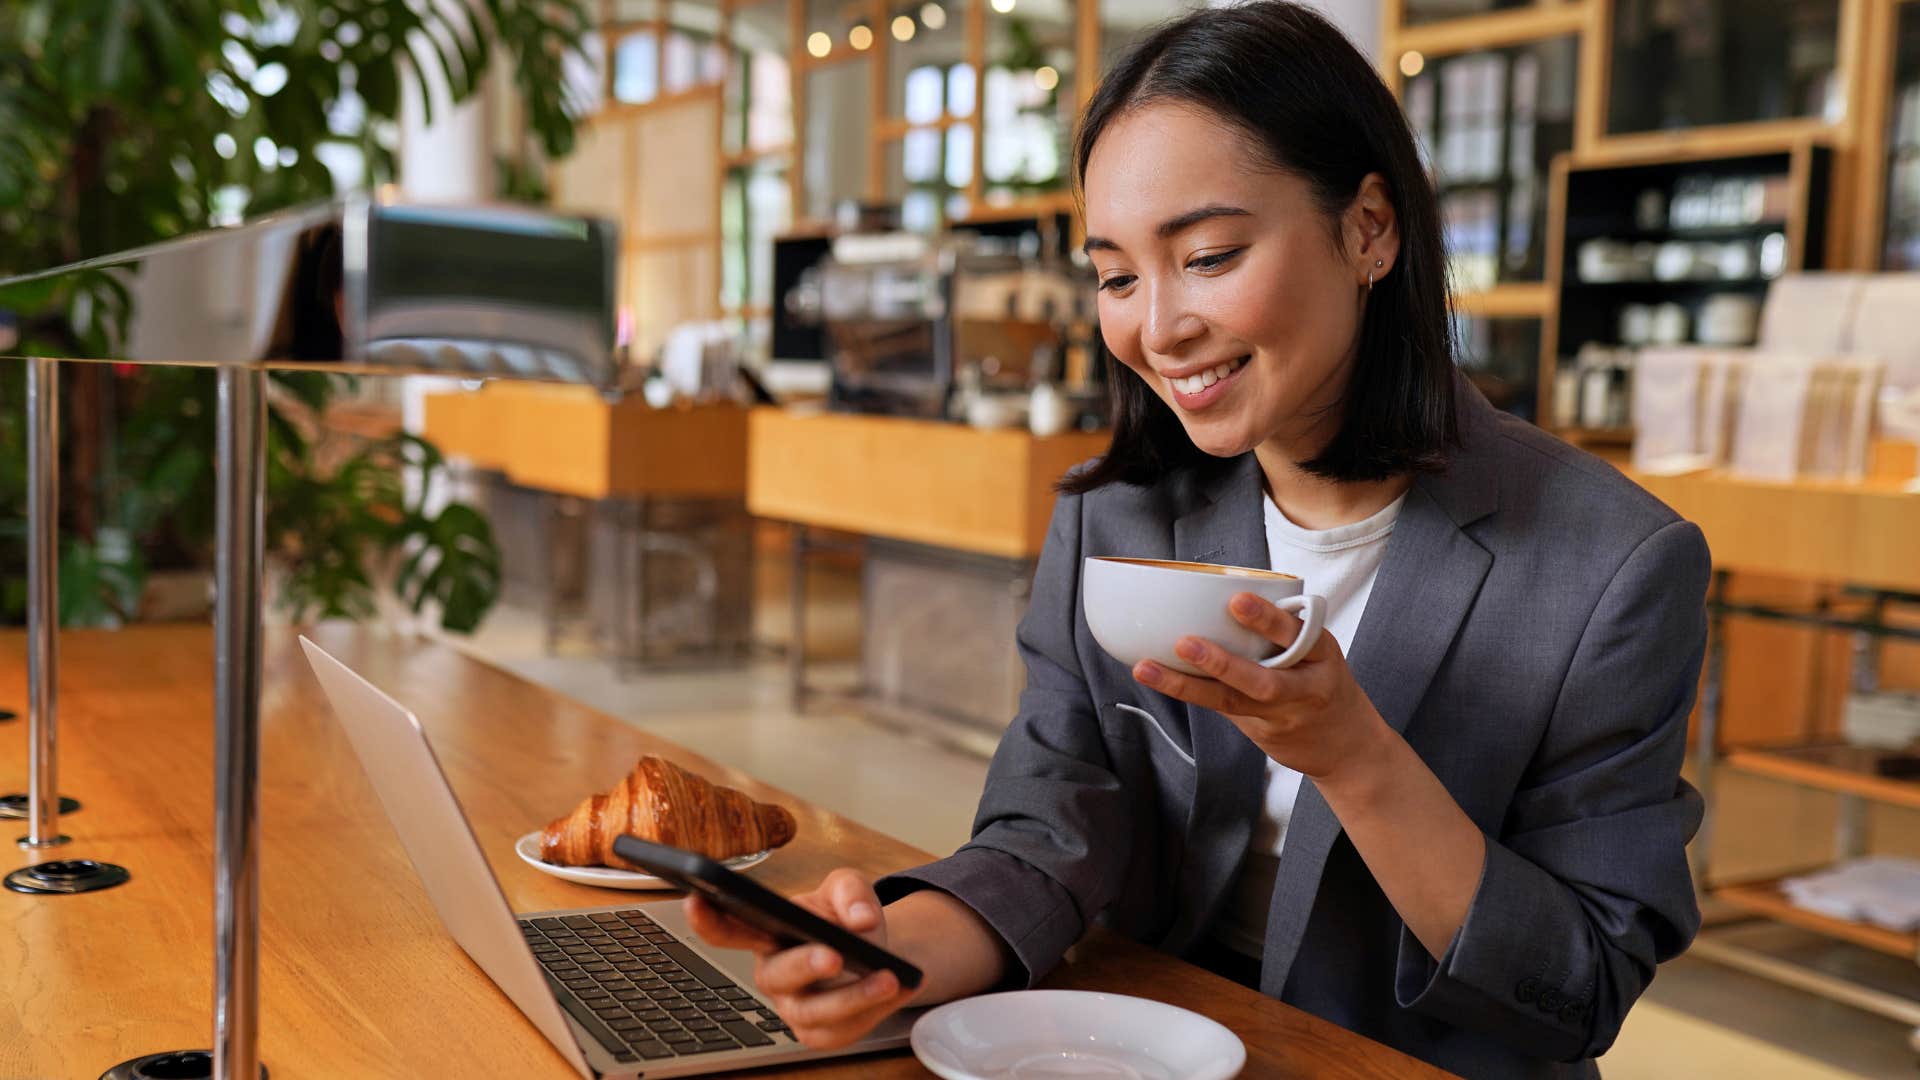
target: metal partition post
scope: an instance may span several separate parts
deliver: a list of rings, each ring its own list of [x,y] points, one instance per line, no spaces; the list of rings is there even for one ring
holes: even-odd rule
[[[59,834],[57,707],[58,451],[58,366],[52,359],[34,359],[27,362],[28,601],[27,605],[30,738],[29,834],[20,841],[22,848],[43,848],[65,843],[68,838]]]
[[[256,369],[228,366],[218,371],[216,608],[215,1001],[214,1077],[223,1080],[258,1077],[258,960],[259,892],[258,811],[259,719],[262,662],[261,623],[265,459],[264,373]]]

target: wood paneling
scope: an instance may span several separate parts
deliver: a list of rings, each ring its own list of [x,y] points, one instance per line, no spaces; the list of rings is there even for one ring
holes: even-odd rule
[[[212,635],[208,628],[167,626],[62,636],[62,788],[86,804],[62,824],[75,842],[43,857],[110,859],[133,872],[128,885],[88,896],[26,897],[6,892],[0,928],[0,969],[9,973],[8,1008],[0,1011],[0,1076],[92,1078],[119,1061],[153,1052],[209,1045],[211,1031]],[[558,1079],[576,1074],[447,935],[290,633],[274,630],[267,641],[262,705],[260,1022],[262,1057],[278,1077],[399,1078],[481,1075]],[[614,780],[641,754],[662,753],[716,780],[796,811],[799,837],[751,874],[783,893],[806,889],[838,865],[876,875],[924,862],[930,855],[470,658],[446,645],[334,624],[313,632],[319,643],[418,713],[512,909],[530,911],[671,900],[672,894],[616,893],[561,881],[525,866],[512,851],[513,841]],[[1096,933],[1047,985],[1142,995],[1207,1013],[1235,1031],[1249,1048],[1248,1076],[1435,1078],[1445,1075],[1387,1048],[1145,947]],[[899,1053],[756,1072],[828,1080],[889,1080],[926,1075],[909,1054]],[[0,701],[25,699],[24,636],[0,633]],[[24,739],[0,741],[0,769],[25,775]]]
[[[1038,554],[1049,523],[1055,482],[1073,465],[1105,451],[1107,435],[1074,433],[1040,440],[1021,430],[979,430],[949,423],[845,414],[807,414],[763,407],[752,412],[749,437],[748,508],[758,516],[1011,558],[1030,558]]]

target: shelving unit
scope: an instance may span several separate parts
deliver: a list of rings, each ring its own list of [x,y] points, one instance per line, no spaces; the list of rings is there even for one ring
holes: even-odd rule
[[[1754,618],[1849,630],[1856,634],[1855,689],[1872,689],[1878,684],[1879,644],[1890,638],[1920,639],[1920,630],[1888,624],[1884,619],[1887,603],[1920,601],[1913,593],[1852,590],[1862,602],[1861,611],[1803,610],[1727,601],[1725,589],[1728,571],[1717,569],[1708,602],[1710,625],[1695,751],[1696,781],[1708,807],[1708,817],[1692,846],[1695,883],[1708,897],[1741,911],[1920,964],[1920,934],[1827,915],[1794,905],[1781,885],[1791,874],[1758,880],[1715,881],[1710,861],[1711,831],[1719,827],[1712,810],[1718,770],[1736,771],[1834,793],[1843,799],[1833,853],[1836,864],[1865,854],[1866,803],[1876,801],[1920,810],[1920,779],[1884,775],[1878,766],[1896,754],[1830,741],[1720,749],[1720,704],[1723,696],[1725,623],[1728,618]],[[1866,986],[1703,934],[1693,952],[1914,1026],[1910,1041],[1920,1052],[1920,1001]]]
[[[1603,164],[1584,164],[1570,155],[1555,163],[1552,182],[1552,235],[1548,287],[1551,305],[1541,340],[1538,418],[1555,431],[1578,427],[1578,417],[1558,416],[1554,406],[1555,381],[1586,345],[1623,346],[1618,324],[1627,305],[1678,304],[1686,313],[1689,340],[1709,297],[1730,293],[1749,295],[1758,309],[1775,275],[1824,266],[1832,153],[1825,144],[1799,136],[1773,148],[1723,154],[1711,146],[1612,156]],[[1695,252],[1732,244],[1748,245],[1752,271],[1728,277],[1684,276],[1668,279],[1593,280],[1582,273],[1582,246],[1608,242],[1631,248],[1682,242]],[[1785,207],[1771,206],[1755,221],[1649,226],[1638,204],[1643,197],[1657,198],[1663,220],[1686,183],[1750,179],[1772,186]],[[1784,237],[1785,251],[1772,275],[1766,273],[1761,248],[1768,237]]]

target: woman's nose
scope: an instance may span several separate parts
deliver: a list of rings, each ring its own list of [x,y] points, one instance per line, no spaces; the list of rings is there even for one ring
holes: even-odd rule
[[[1164,287],[1149,289],[1146,316],[1142,329],[1142,344],[1151,354],[1168,355],[1175,353],[1182,344],[1200,336],[1205,332],[1205,322],[1196,314],[1186,309],[1181,289]]]

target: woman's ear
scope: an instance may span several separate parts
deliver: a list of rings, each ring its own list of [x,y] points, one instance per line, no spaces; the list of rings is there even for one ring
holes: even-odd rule
[[[1346,249],[1352,260],[1357,282],[1364,285],[1386,277],[1396,263],[1400,245],[1397,216],[1391,197],[1391,192],[1383,176],[1375,171],[1364,178],[1345,215]]]

